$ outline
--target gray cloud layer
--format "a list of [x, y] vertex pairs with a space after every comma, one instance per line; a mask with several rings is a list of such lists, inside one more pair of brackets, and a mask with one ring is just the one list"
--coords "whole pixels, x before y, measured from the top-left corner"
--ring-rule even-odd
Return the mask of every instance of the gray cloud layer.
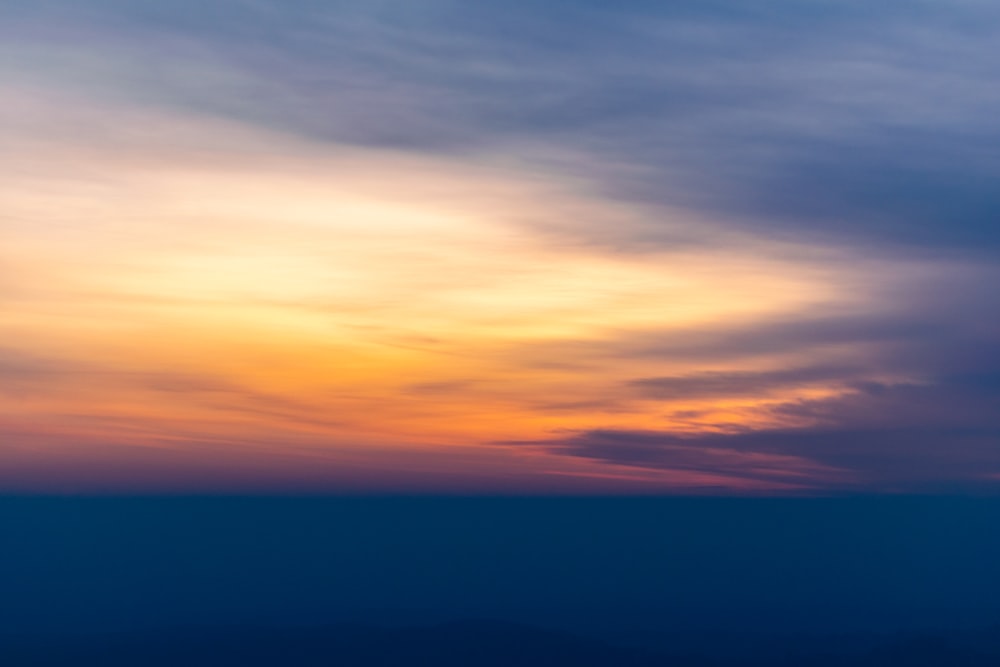
[[[541, 144], [591, 155], [586, 163], [561, 165], [587, 173], [618, 196], [698, 209], [728, 216], [758, 233], [875, 242], [894, 246], [994, 251], [1000, 241], [995, 222], [1000, 206], [995, 186], [1000, 163], [992, 147], [998, 140], [1000, 9], [988, 2], [887, 3], [782, 1], [752, 8], [741, 2], [660, 3], [518, 2], [505, 4], [272, 1], [215, 0], [209, 3], [90, 0], [79, 3], [4, 3], [33, 38], [85, 46], [108, 40], [133, 56], [127, 83], [133, 95], [239, 117], [320, 138], [439, 151], [470, 151]], [[657, 227], [623, 232], [656, 240]]]

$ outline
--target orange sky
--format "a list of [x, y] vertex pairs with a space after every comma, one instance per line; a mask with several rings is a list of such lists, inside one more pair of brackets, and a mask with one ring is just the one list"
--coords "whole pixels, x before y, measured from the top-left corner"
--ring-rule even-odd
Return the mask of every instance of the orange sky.
[[[197, 461], [318, 450], [331, 471], [355, 461], [378, 470], [412, 459], [431, 469], [494, 475], [554, 475], [703, 485], [706, 477], [567, 459], [538, 449], [497, 444], [601, 428], [693, 433], [769, 428], [795, 423], [768, 408], [797, 400], [834, 396], [845, 390], [841, 380], [808, 379], [762, 393], [737, 388], [707, 396], [652, 398], [628, 389], [636, 379], [776, 371], [791, 365], [836, 363], [865, 354], [862, 348], [795, 349], [706, 357], [630, 354], [627, 341], [685, 341], [808, 313], [859, 314], [883, 307], [862, 288], [887, 266], [845, 251], [760, 239], [683, 211], [646, 210], [601, 196], [587, 182], [521, 164], [508, 155], [423, 156], [399, 151], [307, 142], [228, 121], [79, 98], [36, 88], [10, 88], [4, 122], [12, 128], [2, 160], [0, 287], [6, 305], [0, 319], [8, 376], [0, 417], [9, 430], [22, 434], [18, 460], [49, 461], [97, 442], [172, 450]], [[638, 223], [650, 216], [677, 236], [676, 246], [623, 249], [574, 232]], [[791, 480], [815, 465], [795, 457], [755, 455]], [[746, 481], [708, 474], [708, 483], [741, 486]], [[225, 451], [207, 451], [204, 442], [226, 442]], [[317, 465], [313, 455], [301, 455], [303, 470]]]

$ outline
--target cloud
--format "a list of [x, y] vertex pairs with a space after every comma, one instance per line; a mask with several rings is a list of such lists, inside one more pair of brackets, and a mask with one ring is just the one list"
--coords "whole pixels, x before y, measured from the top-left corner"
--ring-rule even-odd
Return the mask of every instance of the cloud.
[[0, 395], [5, 395], [11, 398], [22, 398], [45, 391], [46, 386], [51, 384], [54, 379], [69, 371], [67, 365], [56, 360], [45, 358], [33, 353], [13, 348], [0, 347]]
[[[936, 251], [979, 252], [996, 258], [997, 161], [985, 147], [999, 140], [993, 117], [998, 101], [996, 7], [984, 2], [888, 3], [783, 1], [750, 10], [742, 2], [616, 4], [515, 2], [496, 8], [458, 3], [257, 2], [159, 3], [90, 0], [80, 3], [46, 3], [31, 11], [16, 2], [6, 42], [21, 77], [52, 77], [66, 87], [89, 87], [147, 104], [232, 118], [323, 141], [448, 154], [492, 154], [526, 163], [553, 165], [588, 179], [604, 193], [657, 208], [696, 210], [708, 218], [724, 217], [751, 234]], [[573, 231], [611, 246], [633, 249], [676, 242], [676, 231], [650, 217], [627, 226], [578, 225]]]
[[[990, 223], [998, 206], [992, 187], [1000, 168], [986, 147], [995, 142], [996, 72], [996, 6], [975, 2], [934, 3], [780, 2], [749, 10], [741, 2], [685, 3], [507, 3], [503, 10], [454, 2], [404, 3], [230, 2], [161, 4], [92, 0], [71, 4], [55, 2], [21, 12], [9, 22], [7, 46], [21, 76], [51, 77], [68, 87], [88, 86], [147, 104], [223, 116], [331, 142], [445, 153], [494, 153], [530, 163], [537, 159], [589, 178], [604, 191], [626, 199], [726, 216], [753, 233], [910, 247], [995, 251], [998, 239]], [[618, 248], [671, 242], [673, 234], [653, 221], [628, 228], [577, 228]]]
[[820, 491], [954, 492], [964, 489], [996, 490], [994, 481], [1000, 470], [1000, 367], [986, 373], [921, 385], [868, 383], [832, 398], [799, 401], [773, 406], [774, 412], [800, 420], [806, 425], [792, 428], [748, 429], [725, 432], [678, 433], [647, 431], [590, 430], [541, 441], [514, 443], [566, 456], [579, 457], [617, 465], [660, 470], [716, 471], [763, 482], [797, 475], [804, 488]]
[[[922, 488], [972, 478], [995, 433], [999, 255], [996, 141], [998, 9], [984, 2], [777, 2], [521, 1], [495, 6], [453, 2], [266, 0], [13, 2], [0, 9], [0, 120], [6, 130], [0, 289], [9, 307], [0, 372], [7, 395], [33, 396], [31, 419], [117, 423], [207, 431], [240, 421], [292, 434], [307, 428], [361, 441], [446, 442], [467, 452], [497, 439], [539, 442], [554, 432], [541, 458], [560, 474], [586, 460], [768, 484], [831, 488]], [[937, 449], [955, 449], [954, 467], [935, 462]]]
[[728, 372], [708, 372], [666, 377], [640, 378], [629, 382], [628, 386], [635, 389], [639, 396], [649, 399], [717, 398], [721, 397], [753, 395], [762, 396], [777, 390], [802, 387], [816, 384], [827, 386], [838, 378], [849, 378], [859, 374], [860, 369], [819, 366], [759, 372], [742, 371]]
[[[929, 290], [897, 311], [844, 317], [810, 317], [745, 326], [708, 327], [696, 332], [644, 332], [598, 342], [582, 343], [573, 352], [581, 362], [674, 359], [686, 364], [687, 372], [661, 376], [638, 376], [606, 390], [603, 398], [611, 406], [624, 401], [658, 405], [662, 422], [636, 429], [612, 426], [551, 432], [550, 437], [510, 445], [636, 469], [725, 473], [740, 479], [767, 483], [796, 476], [802, 487], [817, 492], [925, 492], [996, 491], [995, 479], [1000, 467], [1000, 338], [996, 310], [984, 310], [978, 318], [956, 317], [979, 299], [991, 300], [975, 291], [991, 289], [974, 281], [963, 291]], [[809, 397], [810, 387], [820, 392]]]

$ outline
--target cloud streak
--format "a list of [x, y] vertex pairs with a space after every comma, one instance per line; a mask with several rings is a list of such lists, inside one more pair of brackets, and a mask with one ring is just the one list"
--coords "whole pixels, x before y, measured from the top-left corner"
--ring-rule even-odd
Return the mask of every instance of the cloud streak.
[[168, 441], [175, 455], [195, 462], [205, 441], [254, 442], [273, 453], [302, 438], [375, 471], [393, 457], [497, 476], [496, 488], [538, 478], [619, 479], [660, 488], [802, 491], [980, 489], [995, 471], [1000, 279], [996, 143], [998, 11], [985, 3], [778, 3], [521, 2], [495, 7], [449, 2], [147, 2], [5, 2], [0, 19], [0, 126], [3, 136], [0, 242], [0, 389], [3, 429], [57, 457], [96, 448], [102, 436], [124, 448]]

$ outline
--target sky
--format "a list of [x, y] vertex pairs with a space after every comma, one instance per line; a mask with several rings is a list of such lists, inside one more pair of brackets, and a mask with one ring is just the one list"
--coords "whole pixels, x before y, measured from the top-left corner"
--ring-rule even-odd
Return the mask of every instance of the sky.
[[781, 0], [452, 2], [447, 0], [0, 0], [0, 492], [241, 492], [790, 495], [867, 494], [992, 494], [1000, 489], [1000, 128], [1000, 6], [984, 0]]

